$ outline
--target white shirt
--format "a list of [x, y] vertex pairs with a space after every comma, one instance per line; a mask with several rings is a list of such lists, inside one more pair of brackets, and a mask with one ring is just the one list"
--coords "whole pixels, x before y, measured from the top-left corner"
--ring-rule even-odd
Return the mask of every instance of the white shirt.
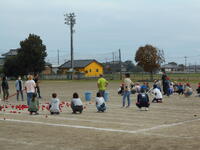
[[131, 85], [133, 85], [133, 83], [130, 78], [125, 78], [124, 80], [124, 84], [125, 90], [131, 91]]
[[59, 112], [60, 111], [59, 107], [60, 101], [58, 98], [52, 98], [51, 103], [50, 113], [51, 112]]
[[96, 106], [99, 107], [104, 103], [105, 103], [105, 101], [103, 97], [96, 97]]
[[161, 91], [157, 88], [156, 88], [154, 89], [153, 89], [152, 93], [154, 94], [156, 99], [162, 99], [162, 95]]
[[35, 93], [35, 89], [36, 85], [34, 80], [28, 80], [27, 82], [26, 80], [25, 86], [27, 93]]
[[82, 106], [83, 104], [80, 98], [73, 98], [71, 102], [72, 104], [73, 102], [74, 106]]

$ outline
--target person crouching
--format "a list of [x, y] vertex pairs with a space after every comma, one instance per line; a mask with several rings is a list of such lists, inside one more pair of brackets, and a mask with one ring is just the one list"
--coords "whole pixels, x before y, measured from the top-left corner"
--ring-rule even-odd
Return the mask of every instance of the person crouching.
[[162, 103], [162, 99], [163, 97], [161, 92], [157, 87], [157, 85], [153, 85], [153, 88], [152, 93], [154, 96], [153, 100], [151, 101], [153, 102]]
[[106, 110], [106, 106], [105, 101], [100, 92], [98, 92], [96, 96], [96, 107], [99, 113], [100, 112], [104, 112]]
[[137, 97], [137, 99], [136, 106], [141, 110], [142, 107], [145, 107], [146, 112], [147, 111], [149, 107], [150, 103], [149, 104], [149, 99], [148, 94], [145, 93], [145, 89], [142, 88], [140, 92]]
[[83, 109], [83, 104], [80, 98], [79, 97], [78, 93], [74, 93], [73, 95], [73, 99], [71, 101], [71, 107], [73, 112], [71, 113], [76, 114], [76, 112], [82, 113]]
[[57, 94], [55, 93], [52, 94], [52, 99], [50, 105], [50, 114], [52, 115], [56, 114], [60, 114], [60, 101], [57, 97]]
[[36, 99], [37, 95], [38, 94], [34, 93], [32, 98], [30, 102], [30, 104], [28, 110], [30, 113], [31, 116], [33, 112], [34, 114], [35, 112], [35, 116], [36, 115], [40, 114], [38, 113], [39, 107], [39, 102], [37, 98]]

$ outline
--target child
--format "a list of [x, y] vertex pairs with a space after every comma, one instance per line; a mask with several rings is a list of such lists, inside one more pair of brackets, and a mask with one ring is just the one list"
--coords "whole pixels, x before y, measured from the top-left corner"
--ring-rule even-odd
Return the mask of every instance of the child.
[[153, 85], [156, 85], [159, 90], [161, 91], [161, 82], [159, 80], [155, 80]]
[[148, 91], [147, 88], [146, 82], [144, 82], [142, 86], [141, 84], [141, 89], [145, 90], [146, 93]]
[[50, 111], [51, 115], [56, 114], [60, 114], [60, 106], [59, 108], [60, 104], [60, 100], [57, 98], [57, 94], [55, 93], [52, 94], [52, 99], [50, 105]]
[[36, 115], [40, 114], [37, 112], [39, 109], [39, 102], [36, 98], [37, 94], [34, 93], [32, 98], [30, 102], [30, 104], [28, 110], [30, 113], [31, 116], [34, 111], [35, 114]]
[[157, 88], [157, 85], [154, 85], [153, 87], [153, 91], [152, 92], [154, 95], [154, 100], [153, 98], [152, 102], [162, 103], [162, 95], [161, 91]]
[[176, 92], [180, 95], [181, 93], [183, 96], [184, 92], [184, 86], [181, 84], [183, 83], [179, 83], [178, 87], [178, 91]]
[[141, 88], [141, 93], [139, 93], [137, 97], [137, 101], [136, 106], [140, 109], [143, 107], [145, 107], [146, 112], [147, 111], [150, 104], [149, 102], [149, 98], [147, 94], [145, 93], [145, 89]]
[[198, 88], [196, 90], [199, 97], [200, 95], [200, 82], [198, 85]]
[[106, 110], [106, 106], [105, 101], [101, 94], [98, 92], [97, 91], [96, 100], [96, 107], [99, 113], [100, 112], [104, 112]]
[[189, 83], [187, 83], [184, 91], [184, 95], [187, 97], [191, 96], [193, 92], [193, 91]]
[[124, 84], [120, 85], [120, 88], [118, 90], [118, 94], [123, 96], [124, 90]]
[[77, 113], [75, 112], [79, 112], [81, 114], [83, 110], [83, 104], [80, 98], [79, 99], [79, 95], [76, 93], [73, 94], [73, 99], [71, 101], [71, 107], [74, 115], [75, 114]]
[[137, 93], [140, 93], [141, 87], [139, 83], [136, 83], [135, 88]]

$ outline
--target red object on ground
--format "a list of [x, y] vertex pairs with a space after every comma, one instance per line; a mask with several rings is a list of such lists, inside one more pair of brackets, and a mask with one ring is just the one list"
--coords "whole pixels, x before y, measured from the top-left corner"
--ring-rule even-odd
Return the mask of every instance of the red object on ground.
[[17, 111], [13, 111], [13, 113], [17, 113]]
[[11, 114], [13, 111], [10, 111]]
[[14, 105], [10, 106], [12, 107], [13, 110], [15, 106]]

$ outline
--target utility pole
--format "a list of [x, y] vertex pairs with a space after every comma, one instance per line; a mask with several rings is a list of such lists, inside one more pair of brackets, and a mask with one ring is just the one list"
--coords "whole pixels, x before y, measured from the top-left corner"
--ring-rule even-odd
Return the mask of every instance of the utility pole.
[[120, 71], [120, 80], [122, 80], [122, 67], [121, 54], [121, 50], [119, 48], [119, 59]]
[[71, 80], [73, 80], [74, 76], [74, 58], [73, 43], [73, 35], [74, 31], [73, 28], [75, 23], [76, 25], [76, 22], [75, 17], [76, 17], [74, 13], [71, 13], [67, 14], [67, 13], [63, 16], [65, 16], [65, 24], [69, 25], [70, 27], [70, 41], [71, 55], [71, 71], [72, 75], [71, 76]]
[[184, 57], [185, 61], [185, 73], [187, 69], [187, 56]]
[[57, 56], [58, 66], [59, 64], [59, 48], [57, 51]]

